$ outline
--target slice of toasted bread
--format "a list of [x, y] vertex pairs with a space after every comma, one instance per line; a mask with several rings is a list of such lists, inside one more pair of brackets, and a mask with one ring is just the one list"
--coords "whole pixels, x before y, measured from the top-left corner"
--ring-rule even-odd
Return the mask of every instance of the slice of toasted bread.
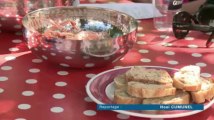
[[125, 74], [123, 74], [116, 76], [114, 79], [114, 85], [116, 89], [120, 89], [126, 87], [127, 85], [127, 83], [125, 79]]
[[151, 84], [143, 83], [135, 81], [130, 81], [129, 83], [128, 81], [127, 92], [128, 94], [136, 97], [143, 98], [151, 98], [167, 96], [171, 95], [175, 95], [176, 89], [176, 88], [171, 85], [173, 84], [161, 85], [155, 84]]
[[202, 80], [202, 86], [200, 91], [192, 92], [191, 93], [191, 97], [192, 95], [193, 102], [198, 103], [203, 103], [207, 100], [210, 101], [214, 96], [214, 84], [213, 82], [208, 80], [209, 79], [201, 78]]
[[199, 66], [191, 65], [187, 65], [189, 66], [185, 66], [180, 69], [179, 72], [184, 73], [188, 73], [190, 75], [200, 78], [200, 67]]
[[189, 104], [190, 102], [190, 97], [189, 93], [185, 92], [181, 90], [177, 90], [175, 95], [158, 98], [155, 98], [143, 99], [143, 102], [141, 103], [146, 104]]
[[210, 77], [206, 79], [208, 80], [213, 83], [214, 83], [214, 78], [213, 77]]
[[173, 80], [174, 78], [173, 83], [173, 85], [177, 88], [182, 89], [186, 91], [199, 91], [201, 88], [200, 70], [201, 69], [197, 66], [189, 65], [191, 66], [186, 66], [182, 68], [177, 72], [174, 75]]
[[162, 69], [159, 70], [159, 69], [146, 68], [142, 66], [135, 66], [133, 67], [125, 73], [126, 77], [126, 80], [129, 81], [139, 81], [144, 83], [155, 84], [168, 84], [173, 82], [172, 78], [171, 77], [168, 72]]
[[142, 99], [140, 98], [135, 97], [131, 96], [128, 94], [127, 95], [126, 89], [116, 89], [114, 93], [114, 101], [113, 99], [114, 103], [119, 104], [141, 104], [142, 103]]

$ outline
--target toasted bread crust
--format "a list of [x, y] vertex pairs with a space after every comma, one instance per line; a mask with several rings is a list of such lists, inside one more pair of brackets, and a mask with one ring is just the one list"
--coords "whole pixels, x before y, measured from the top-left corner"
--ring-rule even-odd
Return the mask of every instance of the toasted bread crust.
[[210, 77], [206, 79], [208, 80], [212, 83], [214, 83], [214, 78]]
[[201, 83], [190, 85], [192, 84], [185, 84], [180, 81], [181, 80], [174, 79], [173, 84], [173, 86], [179, 89], [181, 89], [187, 91], [199, 91], [201, 88]]
[[158, 98], [153, 98], [145, 99], [143, 100], [143, 104], [189, 104], [190, 102], [190, 97], [189, 93], [185, 92], [181, 90], [178, 90], [175, 95], [171, 96], [169, 96]]
[[123, 75], [118, 75], [118, 76], [114, 78], [114, 85], [116, 89], [119, 89], [127, 87], [127, 83], [125, 79], [125, 74], [121, 74]]
[[114, 103], [119, 104], [141, 104], [142, 103], [142, 99], [140, 98], [135, 97], [131, 96], [128, 94], [127, 94], [125, 89], [117, 89], [116, 91], [115, 89], [114, 96]]
[[[198, 103], [203, 103], [207, 100], [210, 101], [214, 96], [214, 83], [213, 83], [210, 81], [206, 79], [203, 79], [202, 83], [202, 87], [203, 89], [200, 90], [195, 92], [191, 92], [191, 97], [192, 95], [193, 102]], [[204, 84], [205, 85], [207, 85], [207, 88], [204, 88]]]
[[[176, 90], [177, 89], [171, 86], [167, 87], [167, 86], [160, 85], [146, 84], [138, 82], [128, 82], [127, 93], [133, 96], [141, 98], [151, 98], [162, 97], [166, 96], [175, 95]], [[147, 87], [145, 86], [152, 86], [151, 88]]]
[[180, 71], [174, 73], [173, 80], [173, 86], [174, 86], [179, 89], [182, 89], [186, 91], [199, 91], [201, 89], [201, 85], [202, 83], [200, 77], [200, 67], [191, 65], [187, 66], [185, 66], [179, 70]]

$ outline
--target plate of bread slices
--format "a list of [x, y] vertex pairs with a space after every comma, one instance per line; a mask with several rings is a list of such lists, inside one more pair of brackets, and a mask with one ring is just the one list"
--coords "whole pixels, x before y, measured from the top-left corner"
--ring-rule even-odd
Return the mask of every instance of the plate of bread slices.
[[212, 78], [206, 78], [199, 75], [201, 71], [199, 66], [192, 65], [188, 65], [178, 69], [160, 66], [134, 66], [122, 67], [108, 70], [98, 74], [89, 80], [86, 86], [86, 91], [88, 95], [95, 103], [100, 104], [165, 104], [163, 105], [172, 104], [204, 104], [204, 110], [139, 110], [113, 110], [113, 111], [132, 116], [150, 118], [174, 118], [188, 116], [201, 112], [207, 109], [213, 105], [214, 101], [214, 82]]

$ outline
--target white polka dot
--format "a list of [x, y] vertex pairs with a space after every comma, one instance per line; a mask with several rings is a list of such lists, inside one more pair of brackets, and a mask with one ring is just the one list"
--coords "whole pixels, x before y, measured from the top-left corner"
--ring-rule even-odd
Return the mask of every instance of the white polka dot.
[[65, 110], [61, 107], [53, 107], [49, 110], [51, 110], [51, 112], [56, 113], [60, 113], [64, 111]]
[[70, 67], [70, 65], [64, 63], [60, 63], [60, 66], [66, 67]]
[[139, 23], [143, 22], [141, 20], [137, 20], [138, 24]]
[[87, 79], [88, 78], [91, 78], [95, 76], [97, 74], [86, 74]]
[[113, 2], [108, 2], [108, 4], [115, 3], [117, 2], [111, 1]]
[[202, 54], [198, 53], [193, 53], [192, 56], [195, 57], [202, 57]]
[[208, 32], [204, 34], [211, 35], [212, 33], [212, 32]]
[[1, 17], [2, 22], [3, 21], [6, 21], [8, 19], [4, 17]]
[[48, 50], [46, 48], [42, 48], [43, 52], [44, 51]]
[[16, 21], [21, 21], [21, 19], [20, 18], [16, 18]]
[[137, 41], [137, 44], [144, 45], [146, 45], [148, 43], [144, 41]]
[[120, 53], [124, 53], [125, 52], [124, 48], [123, 50], [120, 50]]
[[35, 79], [27, 79], [26, 82], [28, 84], [36, 84], [38, 81]]
[[212, 39], [211, 42], [214, 42], [214, 39]]
[[96, 65], [93, 63], [89, 63], [85, 64], [85, 67], [94, 67]]
[[171, 51], [166, 51], [165, 54], [168, 55], [175, 55], [175, 52]]
[[186, 37], [183, 39], [190, 41], [194, 40], [194, 37]]
[[11, 43], [21, 43], [22, 41], [23, 40], [16, 39], [11, 41], [13, 42]]
[[67, 60], [71, 60], [73, 58], [70, 56], [65, 56], [66, 61]]
[[119, 57], [115, 59], [111, 62], [113, 63], [123, 59], [125, 58], [121, 58]]
[[19, 103], [18, 108], [22, 110], [26, 110], [31, 108], [31, 105], [27, 104], [20, 104]]
[[19, 48], [9, 48], [9, 51], [14, 52], [19, 51]]
[[20, 16], [16, 14], [15, 17], [17, 18], [21, 17]]
[[188, 45], [189, 48], [198, 48], [198, 46], [196, 45]]
[[117, 118], [122, 119], [129, 119], [131, 117], [129, 115], [121, 114], [117, 114]]
[[4, 59], [7, 61], [15, 60], [16, 58], [16, 56], [6, 56]]
[[67, 85], [67, 83], [65, 82], [56, 82], [55, 85], [59, 87], [63, 87]]
[[196, 65], [202, 67], [206, 67], [208, 65], [205, 63], [196, 63]]
[[0, 76], [0, 81], [7, 81], [8, 79], [8, 77], [2, 76]]
[[152, 118], [149, 120], [165, 120], [162, 118]]
[[138, 28], [138, 31], [142, 31], [143, 29], [143, 27], [142, 26], [138, 26], [137, 30]]
[[91, 3], [95, 3], [97, 1], [95, 0], [87, 0]]
[[96, 111], [92, 110], [86, 110], [82, 113], [87, 116], [92, 116], [96, 115]]
[[15, 118], [17, 119], [13, 119], [16, 120], [28, 120], [24, 118]]
[[22, 94], [24, 96], [33, 96], [34, 94], [34, 92], [32, 91], [23, 91]]
[[169, 36], [165, 35], [160, 35], [160, 38], [165, 39], [169, 38]]
[[144, 37], [146, 35], [142, 33], [137, 33], [137, 37]]
[[114, 68], [122, 68], [124, 66], [114, 66]]
[[104, 57], [104, 60], [109, 60], [111, 58], [109, 57]]
[[138, 51], [140, 52], [138, 53], [149, 53], [149, 50], [144, 49], [142, 49]]
[[211, 77], [212, 75], [208, 73], [201, 73], [201, 76], [204, 77]]
[[36, 73], [40, 72], [40, 69], [36, 68], [33, 68], [29, 69], [29, 72], [34, 73]]
[[171, 60], [173, 61], [168, 61], [168, 64], [175, 65], [179, 64], [178, 63], [178, 61], [175, 61]]
[[56, 53], [49, 53], [53, 56], [56, 56]]
[[63, 76], [70, 74], [66, 71], [58, 71], [57, 74]]
[[4, 89], [0, 88], [0, 93], [3, 93], [4, 91]]
[[89, 56], [83, 56], [83, 59], [89, 59], [91, 57]]
[[70, 51], [70, 54], [74, 54], [75, 56], [76, 52], [77, 51]]
[[38, 51], [38, 48], [34, 48], [35, 51]]
[[144, 58], [139, 61], [146, 63], [151, 62], [151, 60], [146, 58]]
[[54, 94], [53, 97], [53, 98], [57, 99], [61, 99], [65, 98], [65, 95], [60, 93], [56, 93], [58, 94]]
[[123, 57], [121, 58], [120, 59], [120, 60], [124, 60], [124, 57]]
[[14, 28], [17, 29], [21, 29], [23, 27], [20, 25], [14, 25]]
[[42, 55], [42, 58], [46, 60], [48, 59], [48, 57], [44, 55]]
[[163, 46], [168, 47], [173, 46], [173, 44], [171, 43], [162, 43]]
[[93, 101], [90, 97], [86, 97], [85, 96], [84, 101], [89, 102], [93, 102]]
[[33, 59], [32, 62], [35, 63], [40, 63], [44, 61], [41, 59]]
[[23, 35], [23, 33], [21, 32], [16, 32], [15, 35]]
[[12, 70], [12, 67], [10, 66], [2, 66], [1, 69], [6, 71], [11, 70]]

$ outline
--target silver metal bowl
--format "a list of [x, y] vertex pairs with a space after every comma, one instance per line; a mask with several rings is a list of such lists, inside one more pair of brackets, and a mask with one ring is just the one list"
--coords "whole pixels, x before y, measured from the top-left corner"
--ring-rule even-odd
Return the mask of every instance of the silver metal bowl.
[[45, 60], [59, 64], [63, 66], [77, 68], [86, 68], [103, 66], [116, 61], [125, 55], [128, 51], [132, 47], [136, 40], [137, 22], [134, 18], [126, 14], [113, 10], [91, 7], [53, 7], [49, 8], [43, 8], [29, 13], [24, 17], [22, 21], [25, 28], [24, 36], [25, 36], [29, 49], [39, 57]]

